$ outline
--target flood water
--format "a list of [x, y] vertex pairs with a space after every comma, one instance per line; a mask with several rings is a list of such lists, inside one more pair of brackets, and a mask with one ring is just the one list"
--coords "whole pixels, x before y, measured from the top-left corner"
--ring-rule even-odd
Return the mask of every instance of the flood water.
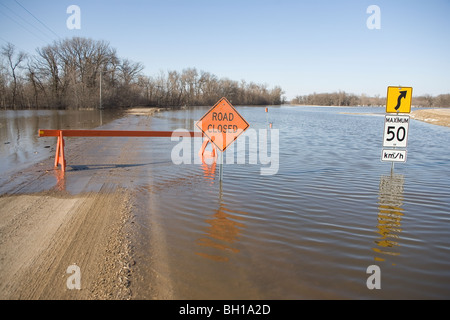
[[[270, 130], [279, 130], [279, 164], [275, 174], [261, 175], [261, 169], [271, 166], [260, 157], [261, 149], [247, 142], [245, 163], [224, 163], [223, 180], [219, 182], [219, 166], [214, 164], [186, 163], [175, 165], [171, 159], [171, 152], [178, 142], [165, 139], [151, 139], [151, 144], [139, 139], [139, 161], [146, 163], [133, 178], [142, 205], [138, 211], [137, 223], [144, 230], [141, 242], [136, 246], [139, 256], [151, 256], [152, 271], [168, 278], [175, 297], [182, 299], [450, 299], [450, 148], [450, 128], [410, 120], [406, 163], [396, 163], [393, 171], [390, 164], [380, 161], [384, 123], [384, 108], [297, 107], [270, 107], [267, 114], [264, 107], [235, 107], [255, 131], [258, 139], [276, 137]], [[193, 108], [185, 110], [159, 112], [150, 122], [151, 130], [193, 129], [195, 123], [209, 108]], [[366, 283], [371, 274], [366, 271], [372, 265], [379, 266], [381, 288], [370, 290]], [[157, 228], [160, 238], [157, 243], [166, 249], [153, 256], [151, 235]], [[2, 118], [2, 158], [11, 156], [4, 151], [4, 132], [9, 132], [9, 121]], [[165, 259], [168, 269], [157, 263], [154, 259]], [[225, 159], [237, 149], [230, 148], [224, 154]], [[198, 158], [193, 141], [193, 163]], [[258, 163], [249, 163], [256, 152]], [[37, 133], [37, 127], [29, 130]]]
[[[450, 129], [415, 121], [410, 124], [407, 162], [395, 165], [392, 173], [390, 163], [381, 162], [382, 135], [384, 126], [384, 108], [291, 107], [270, 107], [266, 114], [264, 108], [244, 107], [237, 108], [253, 129], [266, 129], [271, 121], [273, 130], [279, 129], [279, 171], [273, 175], [261, 175], [262, 164], [224, 164], [223, 181], [219, 182], [218, 167], [192, 164], [159, 165], [152, 175], [153, 184], [161, 187], [151, 192], [151, 210], [163, 220], [168, 259], [177, 296], [183, 298], [291, 299], [328, 298], [360, 299], [383, 298], [450, 298], [450, 150], [447, 146], [450, 139]], [[207, 109], [159, 113], [151, 125], [156, 130], [186, 128], [192, 130], [194, 121], [200, 119]], [[377, 264], [381, 273], [381, 289], [368, 290], [366, 282], [370, 275], [366, 269]], [[170, 150], [165, 142], [155, 142], [162, 161]], [[249, 153], [258, 151], [249, 147]]]
[[38, 138], [38, 129], [91, 129], [107, 123], [118, 117], [121, 113], [117, 111], [101, 110], [0, 110], [0, 174], [4, 174], [25, 167], [42, 160], [48, 157], [50, 153], [54, 155], [55, 149], [54, 138], [50, 137], [46, 137]]

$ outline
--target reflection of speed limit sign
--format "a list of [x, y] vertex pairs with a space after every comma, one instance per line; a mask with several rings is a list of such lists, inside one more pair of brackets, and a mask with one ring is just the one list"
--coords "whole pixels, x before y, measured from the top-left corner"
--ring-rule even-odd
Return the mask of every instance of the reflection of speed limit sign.
[[385, 123], [383, 141], [383, 147], [398, 147], [403, 148], [407, 146], [407, 141], [410, 118], [408, 115], [385, 115]]

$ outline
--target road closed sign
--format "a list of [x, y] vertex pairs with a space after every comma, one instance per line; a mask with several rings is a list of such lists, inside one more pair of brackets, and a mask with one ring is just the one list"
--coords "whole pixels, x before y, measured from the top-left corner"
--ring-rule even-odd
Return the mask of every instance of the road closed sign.
[[225, 151], [227, 147], [235, 141], [249, 126], [248, 122], [241, 116], [226, 98], [222, 98], [195, 124], [221, 152]]
[[383, 147], [395, 147], [404, 148], [407, 146], [407, 142], [409, 126], [410, 119], [409, 115], [385, 115], [385, 122], [383, 140]]

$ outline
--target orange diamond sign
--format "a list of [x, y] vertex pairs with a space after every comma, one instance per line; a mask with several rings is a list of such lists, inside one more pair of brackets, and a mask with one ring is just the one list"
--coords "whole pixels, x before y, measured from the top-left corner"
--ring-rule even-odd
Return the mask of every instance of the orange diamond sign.
[[221, 152], [225, 151], [227, 147], [235, 141], [249, 126], [247, 122], [236, 110], [226, 98], [222, 98], [195, 124]]

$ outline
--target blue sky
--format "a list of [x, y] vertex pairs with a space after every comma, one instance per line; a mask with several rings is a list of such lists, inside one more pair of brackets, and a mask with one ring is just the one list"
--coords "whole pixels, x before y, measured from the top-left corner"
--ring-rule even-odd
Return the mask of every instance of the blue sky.
[[[125, 1], [81, 0], [0, 0], [0, 46], [8, 41], [32, 55], [36, 48], [44, 46], [60, 38], [79, 36], [108, 41], [121, 57], [143, 63], [145, 75], [154, 76], [161, 71], [195, 68], [234, 80], [261, 83], [265, 83], [270, 87], [278, 85], [283, 88], [288, 99], [313, 92], [331, 92], [341, 90], [352, 93], [385, 96], [387, 85], [413, 86], [413, 95], [450, 93], [450, 0], [409, 1], [397, 0], [384, 1], [376, 0], [312, 0], [308, 1], [290, 0], [162, 0], [158, 1], [130, 0]], [[65, 26], [70, 14], [65, 12], [71, 4], [81, 8], [81, 29], [70, 30]], [[377, 5], [380, 9], [381, 29], [370, 30], [365, 23], [372, 14], [365, 12], [370, 5]]]

